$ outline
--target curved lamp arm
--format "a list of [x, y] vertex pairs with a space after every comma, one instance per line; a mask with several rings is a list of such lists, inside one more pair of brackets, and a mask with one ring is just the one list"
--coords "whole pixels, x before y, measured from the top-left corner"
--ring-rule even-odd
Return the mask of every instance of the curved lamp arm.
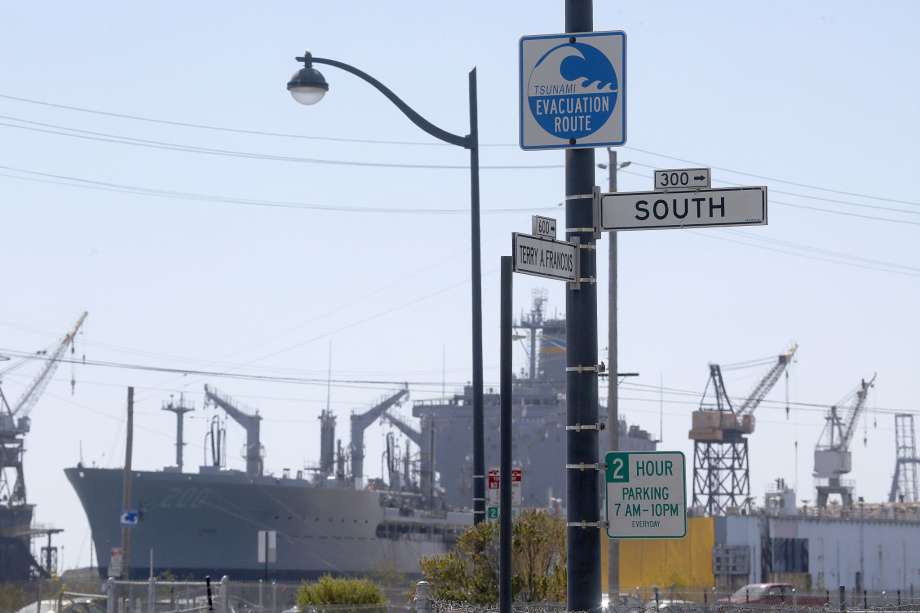
[[[372, 85], [392, 102], [416, 125], [427, 133], [438, 139], [454, 145], [469, 149], [472, 139], [468, 136], [460, 136], [441, 129], [424, 118], [414, 110], [387, 87], [370, 75], [348, 64], [336, 60], [314, 57], [310, 58], [313, 63], [329, 65], [339, 68], [360, 78]], [[297, 61], [305, 61], [300, 56]]]

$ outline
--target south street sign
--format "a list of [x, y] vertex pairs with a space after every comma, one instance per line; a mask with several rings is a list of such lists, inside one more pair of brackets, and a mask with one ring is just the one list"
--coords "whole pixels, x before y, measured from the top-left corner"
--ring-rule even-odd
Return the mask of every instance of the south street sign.
[[575, 244], [566, 242], [541, 238], [518, 233], [512, 233], [513, 270], [516, 272], [573, 282], [577, 280], [577, 248]]
[[622, 230], [655, 229], [714, 226], [767, 225], [767, 187], [739, 187], [727, 188], [669, 191], [601, 193], [600, 214], [600, 230]]
[[526, 36], [520, 39], [519, 73], [520, 111], [520, 145], [522, 149], [539, 149], [597, 147], [625, 144], [626, 138], [626, 34], [619, 31]]
[[684, 455], [680, 452], [609, 452], [606, 456], [606, 505], [607, 533], [610, 538], [628, 539], [683, 538], [687, 531], [685, 467]]

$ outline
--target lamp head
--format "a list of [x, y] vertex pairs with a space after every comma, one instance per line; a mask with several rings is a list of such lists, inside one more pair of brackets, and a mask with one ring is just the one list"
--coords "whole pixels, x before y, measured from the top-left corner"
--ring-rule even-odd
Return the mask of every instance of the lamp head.
[[296, 60], [304, 62], [304, 67], [295, 73], [287, 83], [287, 89], [296, 101], [305, 105], [313, 105], [320, 101], [328, 90], [329, 87], [322, 74], [312, 66], [312, 55], [306, 51], [303, 57], [297, 57]]

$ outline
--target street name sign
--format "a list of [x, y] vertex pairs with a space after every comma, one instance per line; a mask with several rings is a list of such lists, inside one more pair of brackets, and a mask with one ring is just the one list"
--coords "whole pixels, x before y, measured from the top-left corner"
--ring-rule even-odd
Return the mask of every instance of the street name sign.
[[677, 190], [689, 188], [705, 188], [707, 189], [711, 187], [711, 170], [708, 168], [693, 168], [689, 169], [676, 169], [654, 170], [654, 186], [656, 190]]
[[601, 230], [628, 230], [657, 229], [716, 226], [767, 225], [767, 187], [748, 187], [666, 191], [605, 193], [601, 195]]
[[[494, 520], [500, 517], [500, 469], [489, 469], [487, 477], [487, 490], [486, 513], [487, 519]], [[512, 507], [520, 507], [522, 504], [522, 468], [512, 468], [511, 475], [511, 481]]]
[[519, 44], [520, 146], [524, 150], [541, 149], [598, 147], [621, 145], [626, 142], [626, 34], [620, 31], [523, 36]]
[[573, 243], [548, 239], [512, 232], [513, 271], [517, 272], [567, 281], [577, 281], [577, 246]]
[[685, 460], [683, 452], [609, 452], [606, 456], [606, 507], [607, 533], [610, 538], [627, 539], [656, 539], [683, 538], [687, 531]]
[[556, 221], [554, 218], [550, 218], [537, 215], [532, 215], [532, 235], [542, 238], [546, 238], [552, 240], [556, 240]]

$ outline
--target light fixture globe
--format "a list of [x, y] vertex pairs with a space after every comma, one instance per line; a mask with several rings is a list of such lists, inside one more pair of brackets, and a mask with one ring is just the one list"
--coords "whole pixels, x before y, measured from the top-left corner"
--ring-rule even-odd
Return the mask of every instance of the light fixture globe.
[[304, 67], [294, 74], [288, 82], [287, 87], [293, 98], [299, 103], [306, 105], [313, 105], [320, 101], [328, 90], [329, 87], [323, 76], [319, 71], [312, 67], [312, 60], [310, 54], [306, 54], [303, 58], [295, 58], [299, 61], [304, 61]]

